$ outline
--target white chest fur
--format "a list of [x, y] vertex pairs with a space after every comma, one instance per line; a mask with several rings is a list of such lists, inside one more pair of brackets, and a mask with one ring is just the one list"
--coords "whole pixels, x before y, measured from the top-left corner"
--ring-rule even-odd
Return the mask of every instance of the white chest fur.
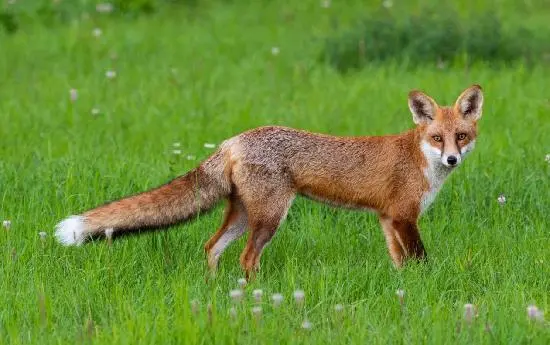
[[437, 148], [434, 147], [423, 141], [421, 144], [421, 150], [426, 158], [427, 164], [426, 168], [424, 169], [424, 173], [429, 185], [429, 190], [423, 193], [420, 204], [421, 214], [428, 208], [435, 199], [445, 180], [451, 171], [452, 170], [441, 163], [441, 151]]

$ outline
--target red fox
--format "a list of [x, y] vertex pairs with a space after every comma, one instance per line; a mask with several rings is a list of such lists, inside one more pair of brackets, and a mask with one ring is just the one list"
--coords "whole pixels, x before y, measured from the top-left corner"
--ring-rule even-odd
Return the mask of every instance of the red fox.
[[63, 245], [80, 245], [90, 237], [145, 228], [159, 228], [182, 222], [212, 207], [221, 199], [228, 200], [222, 225], [204, 246], [210, 270], [215, 271], [220, 256], [229, 244], [249, 231], [248, 240], [239, 260], [248, 277], [259, 268], [260, 256], [286, 216], [296, 194], [338, 206], [375, 211], [378, 215], [394, 266], [400, 267], [407, 258], [423, 259], [426, 253], [418, 231], [417, 221], [422, 212], [431, 204], [446, 178], [474, 147], [477, 134], [477, 122], [482, 115], [483, 95], [480, 85], [473, 85], [463, 92], [452, 107], [440, 107], [432, 98], [415, 89], [409, 93], [408, 103], [416, 128], [397, 135], [354, 137], [339, 137], [274, 126], [252, 129], [223, 142], [218, 150], [196, 168], [164, 185], [146, 192], [108, 203], [62, 221], [56, 226], [56, 237]]

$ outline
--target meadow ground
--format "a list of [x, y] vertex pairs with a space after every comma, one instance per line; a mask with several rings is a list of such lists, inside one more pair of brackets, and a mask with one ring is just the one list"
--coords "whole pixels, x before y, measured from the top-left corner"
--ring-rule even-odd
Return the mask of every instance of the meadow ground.
[[[0, 230], [0, 343], [49, 344], [81, 342], [97, 344], [174, 343], [450, 343], [549, 344], [549, 322], [528, 320], [526, 308], [533, 304], [550, 314], [549, 162], [544, 159], [550, 152], [549, 70], [542, 66], [492, 69], [485, 65], [468, 68], [427, 66], [411, 69], [392, 63], [342, 75], [316, 61], [324, 37], [332, 28], [327, 12], [316, 0], [285, 4], [215, 4], [191, 10], [183, 9], [132, 20], [81, 20], [66, 26], [28, 27], [12, 36], [0, 35], [0, 220], [11, 220], [11, 228]], [[335, 209], [298, 197], [279, 233], [264, 253], [260, 274], [245, 290], [245, 300], [236, 306], [237, 316], [232, 320], [230, 292], [242, 275], [238, 262], [244, 239], [229, 248], [222, 259], [217, 279], [207, 281], [203, 244], [221, 223], [222, 206], [192, 222], [165, 231], [118, 239], [110, 246], [103, 240], [78, 248], [62, 248], [53, 238], [53, 226], [63, 218], [109, 200], [154, 187], [192, 168], [213, 151], [203, 144], [217, 143], [244, 130], [261, 125], [276, 124], [338, 135], [366, 135], [395, 133], [413, 126], [405, 97], [410, 88], [422, 88], [441, 103], [452, 103], [460, 91], [474, 82], [483, 85], [486, 98], [477, 149], [447, 181], [436, 201], [419, 223], [430, 260], [425, 264], [411, 264], [399, 271], [392, 267], [376, 217], [372, 214]], [[263, 289], [262, 315], [258, 320], [252, 313], [252, 289]], [[474, 303], [478, 315], [469, 323], [463, 319], [464, 304]], [[360, 4], [340, 9], [342, 21], [356, 17]], [[291, 294], [299, 288], [305, 292], [304, 306], [296, 306]], [[285, 295], [281, 306], [274, 309], [269, 298], [274, 292]], [[395, 293], [398, 288], [406, 291], [402, 305]], [[77, 89], [77, 100], [71, 101], [69, 89]], [[103, 30], [100, 38], [91, 34], [96, 26]], [[311, 321], [311, 330], [301, 328], [305, 319]], [[506, 198], [506, 204], [496, 202], [501, 192]], [[114, 79], [105, 76], [109, 70], [116, 71]], [[343, 304], [343, 311], [335, 311], [334, 305]]]

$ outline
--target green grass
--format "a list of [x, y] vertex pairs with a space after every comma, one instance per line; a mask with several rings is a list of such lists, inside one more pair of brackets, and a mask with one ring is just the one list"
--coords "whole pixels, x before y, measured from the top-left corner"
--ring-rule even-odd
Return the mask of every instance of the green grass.
[[[207, 4], [192, 10], [174, 10], [132, 20], [97, 19], [52, 27], [30, 26], [11, 36], [0, 34], [0, 119], [0, 219], [11, 219], [11, 230], [0, 229], [0, 343], [29, 344], [91, 343], [95, 344], [176, 343], [382, 343], [547, 344], [550, 340], [549, 322], [529, 322], [525, 308], [531, 303], [550, 314], [550, 242], [548, 214], [550, 207], [550, 167], [544, 156], [550, 152], [548, 83], [550, 71], [542, 66], [493, 70], [488, 66], [406, 69], [393, 62], [344, 76], [316, 61], [326, 35], [332, 34], [330, 12], [338, 11], [341, 22], [352, 22], [362, 7], [361, 2], [324, 9], [314, 0], [273, 4]], [[405, 97], [410, 88], [422, 88], [441, 103], [452, 103], [461, 91], [474, 82], [483, 85], [486, 99], [477, 149], [449, 179], [432, 207], [419, 222], [430, 262], [410, 265], [399, 271], [392, 267], [376, 217], [372, 214], [335, 209], [298, 197], [287, 219], [263, 255], [261, 272], [246, 290], [246, 301], [238, 306], [238, 319], [232, 323], [228, 313], [231, 303], [228, 293], [243, 274], [237, 262], [245, 240], [232, 245], [223, 255], [217, 279], [208, 281], [202, 246], [221, 222], [222, 206], [192, 222], [165, 231], [123, 238], [111, 245], [101, 240], [79, 248], [63, 248], [53, 240], [53, 226], [62, 218], [110, 200], [153, 187], [191, 169], [211, 152], [203, 143], [217, 143], [244, 130], [261, 125], [276, 124], [338, 135], [363, 135], [395, 133], [413, 126]], [[251, 291], [257, 287], [265, 291], [262, 321], [253, 320]], [[475, 303], [480, 314], [469, 327], [462, 319], [464, 303]], [[302, 288], [306, 295], [304, 308], [294, 306], [292, 292]], [[280, 309], [273, 309], [268, 298], [277, 291], [286, 297]], [[404, 309], [394, 292], [401, 287], [406, 292]], [[79, 89], [79, 99], [72, 104], [69, 99], [69, 88]], [[173, 142], [181, 142], [182, 156], [172, 155]], [[305, 317], [313, 323], [311, 332], [300, 329]], [[108, 81], [104, 73], [109, 69], [117, 70], [117, 78]], [[498, 2], [514, 18], [512, 2]], [[190, 300], [199, 300], [199, 314], [191, 312]], [[99, 40], [90, 34], [97, 25], [104, 30]], [[502, 207], [496, 200], [502, 192], [508, 201]], [[346, 306], [341, 314], [334, 313], [335, 303]], [[40, 242], [39, 231], [48, 232], [45, 242]], [[281, 48], [277, 56], [270, 54], [273, 46]], [[100, 115], [90, 114], [93, 107], [100, 109]]]

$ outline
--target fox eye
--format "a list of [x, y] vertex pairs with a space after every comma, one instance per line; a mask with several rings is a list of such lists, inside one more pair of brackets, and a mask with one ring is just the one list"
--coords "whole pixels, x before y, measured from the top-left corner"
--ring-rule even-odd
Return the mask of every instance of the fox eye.
[[457, 135], [458, 139], [458, 140], [462, 140], [466, 139], [466, 136], [468, 136], [464, 133], [460, 133]]
[[442, 138], [441, 140], [441, 136], [437, 135], [433, 135], [435, 136], [432, 136], [433, 140], [437, 142], [441, 142]]

